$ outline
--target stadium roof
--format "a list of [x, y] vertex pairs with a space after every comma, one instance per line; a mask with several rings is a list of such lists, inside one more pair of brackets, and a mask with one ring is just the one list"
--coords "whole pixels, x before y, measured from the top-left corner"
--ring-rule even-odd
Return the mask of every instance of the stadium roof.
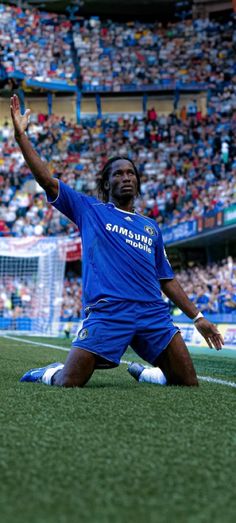
[[140, 19], [150, 21], [159, 20], [163, 22], [182, 18], [182, 15], [189, 17], [193, 10], [195, 14], [205, 13], [206, 5], [208, 13], [220, 11], [231, 10], [233, 5], [232, 0], [127, 0], [117, 0], [113, 2], [109, 0], [14, 0], [0, 0], [0, 2], [8, 4], [19, 5], [23, 7], [33, 6], [46, 11], [61, 13], [65, 13], [72, 9], [76, 10], [76, 16], [86, 17], [98, 15], [102, 18], [112, 18], [127, 21], [136, 19]]
[[75, 6], [79, 6], [79, 10], [77, 14], [84, 16], [98, 15], [102, 17], [110, 17], [114, 16], [123, 19], [136, 19], [140, 17], [144, 18], [167, 19], [173, 18], [175, 11], [175, 7], [177, 3], [182, 4], [186, 3], [191, 4], [193, 0], [183, 0], [178, 2], [175, 0], [127, 0], [118, 0], [114, 2], [110, 0], [73, 0], [69, 1], [61, 0], [24, 0], [20, 1], [14, 0], [10, 1], [2, 0], [3, 3], [19, 5], [23, 7], [34, 6], [47, 11], [66, 13], [66, 8]]

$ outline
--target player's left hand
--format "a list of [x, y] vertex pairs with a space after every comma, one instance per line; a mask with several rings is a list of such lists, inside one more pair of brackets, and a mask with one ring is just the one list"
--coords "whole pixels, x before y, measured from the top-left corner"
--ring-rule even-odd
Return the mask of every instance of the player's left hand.
[[223, 345], [224, 345], [224, 340], [217, 328], [217, 327], [205, 318], [199, 318], [195, 323], [195, 325], [197, 329], [204, 338], [210, 348], [214, 348], [217, 350], [221, 350]]

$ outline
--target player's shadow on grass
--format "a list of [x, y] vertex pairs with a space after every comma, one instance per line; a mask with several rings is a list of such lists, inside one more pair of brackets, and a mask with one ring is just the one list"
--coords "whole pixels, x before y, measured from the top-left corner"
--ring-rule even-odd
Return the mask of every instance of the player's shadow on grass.
[[121, 381], [117, 380], [118, 381], [114, 380], [114, 382], [101, 382], [91, 381], [91, 383], [86, 384], [86, 386], [84, 388], [108, 388], [118, 388], [118, 390], [121, 386], [123, 390], [132, 388], [135, 384], [136, 383], [125, 383]]
[[118, 388], [127, 389], [127, 390], [131, 388], [135, 385], [135, 382], [130, 380], [122, 379], [118, 377], [111, 377], [113, 376], [103, 378], [95, 375], [86, 385], [85, 388], [97, 388], [95, 389], [102, 388], [113, 388], [111, 389]]

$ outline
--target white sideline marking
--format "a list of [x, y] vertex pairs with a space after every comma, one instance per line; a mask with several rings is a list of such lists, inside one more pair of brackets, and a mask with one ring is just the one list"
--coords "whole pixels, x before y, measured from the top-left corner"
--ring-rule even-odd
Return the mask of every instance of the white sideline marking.
[[224, 381], [226, 380], [218, 379], [214, 378], [205, 376], [199, 376], [197, 377], [203, 381], [211, 382], [220, 384], [225, 385], [231, 386], [232, 387], [236, 387], [236, 383], [232, 382]]
[[44, 343], [31, 341], [23, 338], [17, 338], [13, 336], [7, 335], [5, 335], [4, 338], [13, 340], [30, 344], [52, 348], [58, 349], [69, 352], [70, 350], [70, 348], [63, 347], [61, 346]]
[[[5, 335], [4, 338], [13, 340], [34, 345], [52, 348], [68, 352], [70, 351], [70, 348], [40, 342], [36, 342], [32, 341], [22, 338], [17, 338], [9, 335]], [[200, 380], [205, 381], [210, 383], [214, 383], [222, 385], [230, 386], [231, 387], [236, 388], [236, 383], [219, 379], [206, 376], [197, 376]], [[131, 362], [132, 361], [122, 360], [121, 361], [122, 364], [130, 364]], [[148, 368], [149, 367], [144, 365], [144, 366]]]

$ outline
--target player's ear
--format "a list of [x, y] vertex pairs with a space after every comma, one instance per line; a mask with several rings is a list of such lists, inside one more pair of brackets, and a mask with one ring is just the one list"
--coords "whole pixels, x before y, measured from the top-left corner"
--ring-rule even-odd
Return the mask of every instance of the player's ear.
[[105, 181], [104, 185], [104, 189], [107, 190], [111, 189], [110, 188], [110, 185], [108, 180], [106, 181]]

